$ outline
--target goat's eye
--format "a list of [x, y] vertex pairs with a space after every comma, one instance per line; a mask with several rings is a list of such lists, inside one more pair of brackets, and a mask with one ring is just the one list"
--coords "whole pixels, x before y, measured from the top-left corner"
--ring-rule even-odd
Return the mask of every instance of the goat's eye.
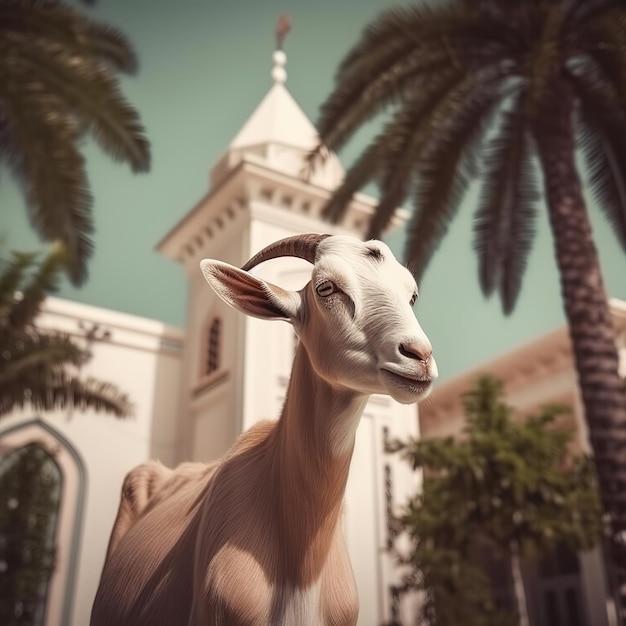
[[418, 295], [416, 291], [412, 296], [410, 302], [410, 306], [413, 307], [418, 297]]
[[336, 285], [331, 281], [325, 281], [316, 286], [316, 291], [319, 296], [324, 297], [328, 296], [337, 291]]

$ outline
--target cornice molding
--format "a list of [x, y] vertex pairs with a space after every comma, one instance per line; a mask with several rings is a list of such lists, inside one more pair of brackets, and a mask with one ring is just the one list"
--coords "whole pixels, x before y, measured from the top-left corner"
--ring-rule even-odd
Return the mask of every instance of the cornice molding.
[[[194, 207], [157, 245], [157, 249], [166, 256], [185, 264], [191, 261], [195, 262], [218, 235], [221, 239], [229, 226], [243, 212], [249, 211], [253, 203], [263, 203], [295, 215], [322, 221], [322, 210], [331, 193], [328, 189], [268, 167], [262, 160], [248, 154], [231, 172], [220, 181], [219, 185], [204, 196]], [[374, 199], [362, 194], [356, 194], [349, 207], [344, 220], [336, 225], [323, 222], [325, 228], [331, 232], [348, 231], [364, 236], [376, 206]], [[407, 218], [407, 211], [398, 208], [391, 224], [391, 230], [403, 224]]]
[[[463, 413], [462, 406], [462, 395], [469, 390], [478, 376], [485, 373], [491, 373], [503, 381], [507, 392], [513, 394], [542, 385], [562, 374], [574, 371], [571, 343], [567, 326], [562, 326], [556, 330], [539, 337], [490, 361], [456, 377], [436, 388], [432, 396], [420, 408], [419, 413], [422, 432], [448, 430], [461, 419]], [[626, 349], [626, 302], [616, 299], [610, 299], [609, 306], [616, 332], [616, 339], [619, 348]]]
[[483, 374], [492, 374], [502, 380], [508, 393], [517, 393], [541, 384], [572, 369], [572, 359], [571, 344], [566, 327], [562, 327], [465, 373], [436, 388], [428, 401], [420, 406], [419, 416], [422, 432], [435, 431], [448, 422], [453, 423], [459, 420], [463, 413], [462, 404], [462, 397], [472, 386], [477, 378]]

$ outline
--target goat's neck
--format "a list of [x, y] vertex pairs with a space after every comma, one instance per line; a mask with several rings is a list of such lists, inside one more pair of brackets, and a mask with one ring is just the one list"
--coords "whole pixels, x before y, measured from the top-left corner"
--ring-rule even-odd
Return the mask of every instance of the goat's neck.
[[288, 544], [285, 552], [290, 562], [285, 564], [288, 576], [294, 584], [301, 585], [311, 582], [318, 577], [330, 549], [340, 515], [354, 443], [356, 428], [368, 396], [330, 384], [315, 373], [305, 349], [301, 345], [296, 353], [285, 402], [275, 433], [274, 478], [277, 492], [281, 531]]

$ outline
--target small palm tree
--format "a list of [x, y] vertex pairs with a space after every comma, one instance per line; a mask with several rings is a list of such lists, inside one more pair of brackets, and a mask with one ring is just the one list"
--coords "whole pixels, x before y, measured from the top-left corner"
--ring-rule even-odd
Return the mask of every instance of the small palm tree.
[[15, 409], [29, 406], [36, 410], [48, 411], [68, 407], [108, 412], [118, 417], [130, 416], [132, 407], [128, 397], [111, 384], [91, 378], [81, 379], [77, 370], [89, 357], [88, 353], [73, 343], [68, 335], [40, 330], [35, 323], [46, 295], [55, 288], [55, 278], [65, 259], [64, 248], [60, 245], [55, 245], [43, 261], [37, 263], [35, 255], [14, 253], [11, 260], [0, 262], [0, 419]]
[[149, 146], [137, 113], [121, 95], [116, 72], [133, 73], [137, 67], [136, 56], [128, 40], [115, 29], [92, 21], [76, 10], [57, 1], [23, 0], [0, 0], [0, 163], [5, 162], [20, 183], [25, 193], [31, 223], [38, 234], [46, 241], [62, 240], [67, 250], [69, 278], [76, 285], [82, 284], [87, 277], [87, 261], [91, 253], [93, 227], [91, 213], [92, 201], [83, 156], [80, 150], [82, 139], [90, 134], [102, 149], [114, 159], [129, 163], [135, 172], [147, 171], [150, 161]]
[[334, 89], [322, 107], [319, 123], [320, 145], [310, 158], [312, 166], [332, 150], [339, 150], [365, 122], [386, 109], [391, 119], [349, 170], [344, 181], [328, 203], [325, 214], [332, 220], [340, 220], [353, 193], [370, 181], [377, 181], [382, 194], [368, 235], [379, 236], [397, 206], [411, 195], [415, 207], [408, 233], [406, 257], [419, 280], [457, 212], [469, 181], [478, 173], [482, 178], [482, 193], [475, 215], [474, 242], [479, 261], [479, 282], [486, 296], [498, 291], [506, 314], [514, 310], [535, 232], [536, 200], [539, 189], [536, 172], [542, 173], [548, 213], [554, 240], [565, 310], [605, 509], [612, 516], [613, 552], [622, 569], [623, 603], [626, 610], [626, 543], [619, 538], [626, 533], [626, 400], [618, 373], [618, 356], [609, 308], [575, 158], [577, 138], [585, 155], [590, 184], [599, 206], [613, 226], [620, 243], [626, 248], [626, 4], [621, 0], [452, 0], [388, 10], [372, 23], [339, 66]]

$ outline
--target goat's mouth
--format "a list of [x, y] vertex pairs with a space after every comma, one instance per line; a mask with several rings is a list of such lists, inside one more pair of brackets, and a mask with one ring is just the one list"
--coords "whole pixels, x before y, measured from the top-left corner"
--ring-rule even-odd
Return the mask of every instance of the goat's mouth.
[[384, 379], [385, 380], [391, 382], [394, 387], [399, 387], [417, 395], [421, 395], [425, 394], [432, 388], [433, 378], [427, 376], [409, 375], [385, 368], [381, 368], [380, 371]]

